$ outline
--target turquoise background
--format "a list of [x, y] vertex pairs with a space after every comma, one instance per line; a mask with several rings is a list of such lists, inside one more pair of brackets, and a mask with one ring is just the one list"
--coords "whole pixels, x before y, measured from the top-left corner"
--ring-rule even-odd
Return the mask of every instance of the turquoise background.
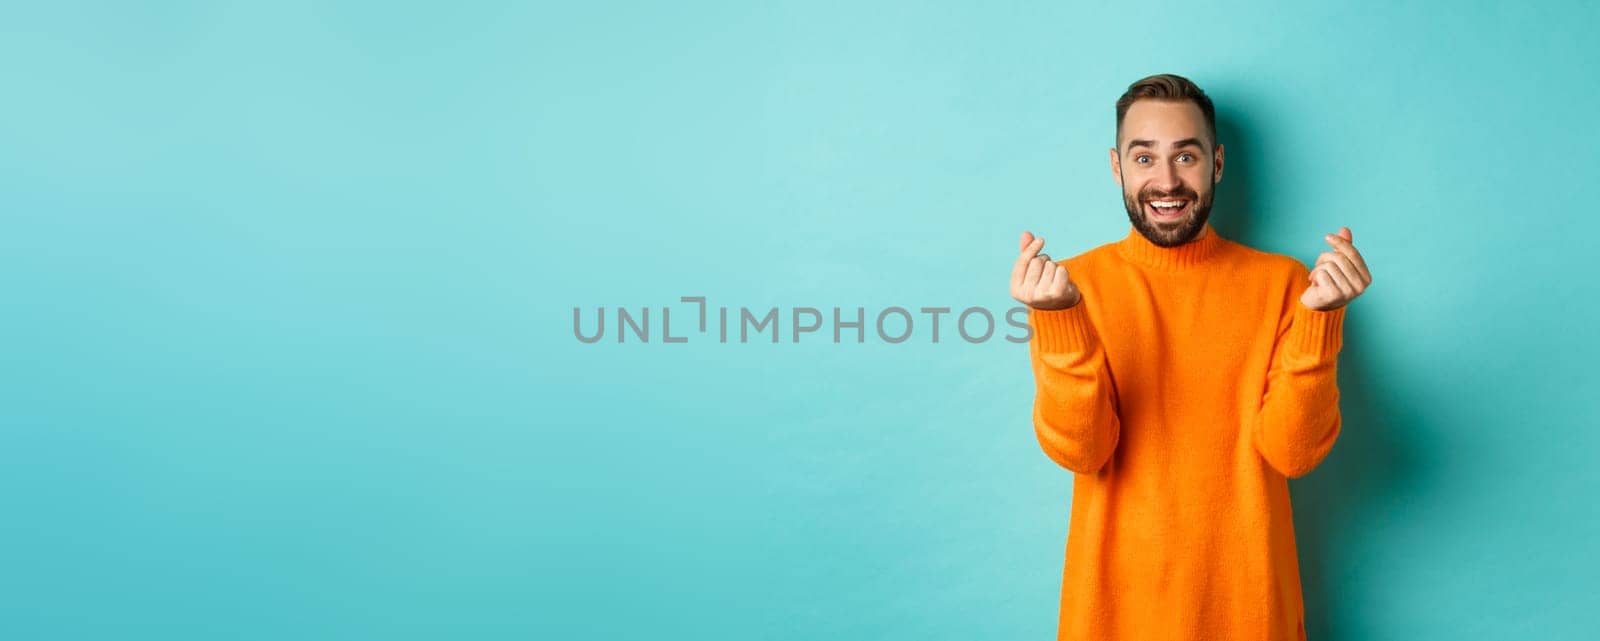
[[1054, 635], [1071, 478], [1040, 452], [1029, 421], [1032, 386], [1025, 347], [1006, 342], [906, 341], [673, 344], [575, 340], [572, 308], [674, 306], [674, 334], [693, 327], [681, 296], [706, 296], [713, 307], [1011, 307], [1005, 284], [1022, 229], [1042, 234], [1057, 258], [1123, 237], [1128, 224], [1106, 163], [1116, 97], [1136, 77], [1168, 70], [1192, 77], [1215, 98], [1229, 163], [1213, 219], [1224, 236], [1311, 262], [1325, 233], [1349, 225], [1377, 280], [1350, 312], [1340, 374], [1346, 431], [1323, 467], [1292, 484], [1312, 639], [1555, 639], [1593, 635], [1600, 561], [1595, 260], [1599, 12], [1589, 3], [1323, 3], [869, 4], [825, 2], [548, 6], [513, 3], [71, 3], [7, 4], [0, 12], [0, 283], [4, 356], [0, 379], [0, 637], [20, 639], [1040, 639]]

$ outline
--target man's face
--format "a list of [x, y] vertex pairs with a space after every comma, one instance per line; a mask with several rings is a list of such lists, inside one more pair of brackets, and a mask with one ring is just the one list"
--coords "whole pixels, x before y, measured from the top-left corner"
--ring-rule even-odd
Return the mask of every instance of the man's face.
[[1215, 185], [1222, 177], [1223, 147], [1216, 144], [1214, 152], [1203, 114], [1194, 102], [1142, 99], [1133, 103], [1125, 114], [1116, 148], [1110, 150], [1112, 170], [1123, 190], [1125, 205], [1131, 222], [1142, 235], [1155, 245], [1166, 247], [1177, 246], [1195, 240], [1209, 218]]

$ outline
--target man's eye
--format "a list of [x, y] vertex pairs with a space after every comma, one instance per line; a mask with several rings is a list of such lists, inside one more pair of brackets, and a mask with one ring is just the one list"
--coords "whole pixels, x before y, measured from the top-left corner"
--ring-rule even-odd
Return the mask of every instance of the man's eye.
[[1179, 159], [1184, 162], [1191, 162], [1194, 157], [1190, 154], [1185, 154], [1179, 155]]
[[1147, 162], [1150, 157], [1146, 155], [1141, 155], [1136, 157], [1136, 162], [1143, 164]]

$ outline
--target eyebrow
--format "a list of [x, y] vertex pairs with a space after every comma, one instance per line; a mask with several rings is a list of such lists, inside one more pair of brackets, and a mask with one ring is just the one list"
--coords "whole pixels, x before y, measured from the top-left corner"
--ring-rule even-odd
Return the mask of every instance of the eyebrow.
[[[1191, 137], [1174, 142], [1171, 146], [1173, 148], [1179, 148], [1189, 146], [1199, 147], [1203, 150], [1204, 146], [1198, 138]], [[1157, 148], [1156, 141], [1141, 139], [1135, 139], [1129, 141], [1126, 147], [1126, 151], [1131, 151], [1134, 147], [1143, 146], [1153, 148]]]

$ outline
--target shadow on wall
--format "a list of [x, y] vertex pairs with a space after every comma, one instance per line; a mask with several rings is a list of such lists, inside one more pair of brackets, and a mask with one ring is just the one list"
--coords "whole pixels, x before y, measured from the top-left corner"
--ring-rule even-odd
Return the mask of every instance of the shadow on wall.
[[[1353, 594], [1374, 579], [1363, 556], [1373, 547], [1371, 536], [1397, 515], [1392, 508], [1402, 496], [1413, 494], [1426, 463], [1416, 459], [1422, 450], [1403, 438], [1407, 430], [1425, 418], [1416, 416], [1381, 370], [1371, 349], [1370, 332], [1358, 300], [1348, 312], [1338, 367], [1342, 429], [1337, 443], [1317, 469], [1290, 484], [1306, 611], [1306, 636], [1315, 641], [1357, 639], [1372, 627], [1363, 622], [1359, 606], [1341, 608], [1342, 604], [1364, 602]], [[1218, 113], [1218, 137], [1225, 147], [1225, 176], [1217, 192], [1213, 224], [1222, 236], [1258, 248], [1270, 243], [1252, 232], [1252, 220], [1263, 213], [1256, 205], [1258, 174], [1252, 170], [1252, 161], [1261, 158], [1262, 141], [1243, 122]]]
[[1217, 138], [1224, 148], [1225, 162], [1222, 181], [1216, 189], [1210, 222], [1223, 238], [1240, 242], [1253, 247], [1262, 248], [1252, 231], [1252, 219], [1260, 213], [1253, 205], [1254, 187], [1254, 173], [1251, 169], [1252, 160], [1259, 157], [1260, 142], [1255, 135], [1229, 114], [1218, 112], [1216, 116]]

